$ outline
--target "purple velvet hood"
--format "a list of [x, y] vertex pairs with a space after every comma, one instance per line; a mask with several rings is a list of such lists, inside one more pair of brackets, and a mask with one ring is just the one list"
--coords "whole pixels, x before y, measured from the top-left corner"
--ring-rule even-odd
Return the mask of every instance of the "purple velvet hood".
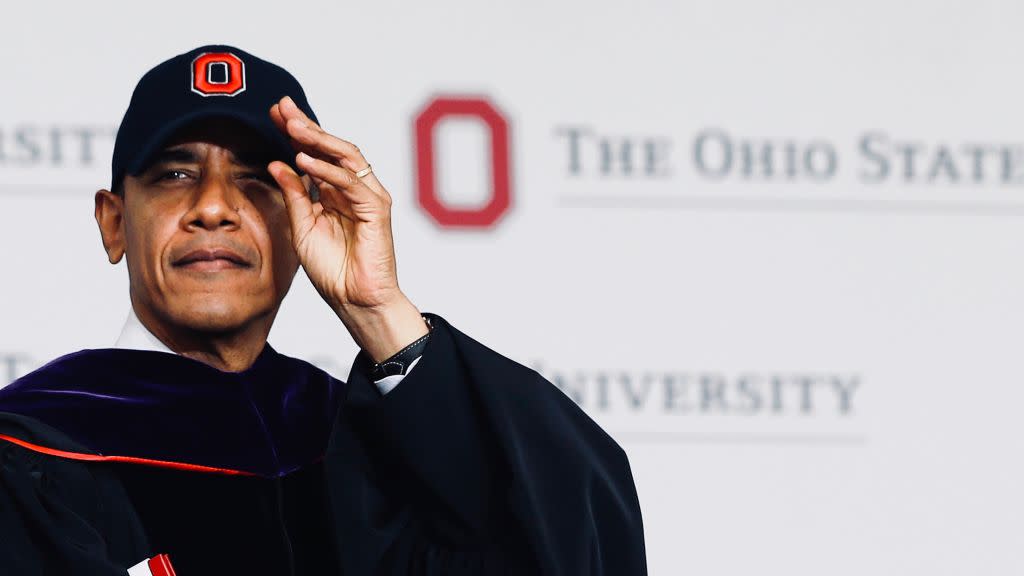
[[0, 410], [34, 418], [56, 429], [99, 455], [143, 458], [242, 471], [268, 477], [280, 477], [323, 457], [344, 384], [311, 364], [280, 354], [267, 343], [252, 366], [243, 372], [223, 372], [190, 358], [162, 352], [115, 349], [84, 350], [58, 358], [0, 390]]

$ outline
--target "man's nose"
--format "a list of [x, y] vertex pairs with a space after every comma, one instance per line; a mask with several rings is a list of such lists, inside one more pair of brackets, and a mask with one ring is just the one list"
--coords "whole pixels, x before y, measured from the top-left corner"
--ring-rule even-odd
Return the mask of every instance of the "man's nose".
[[236, 184], [230, 179], [218, 174], [206, 174], [201, 179], [195, 189], [192, 199], [192, 205], [184, 217], [184, 225], [189, 228], [202, 228], [208, 230], [215, 230], [222, 227], [233, 229], [239, 227], [241, 221], [239, 212], [243, 199], [243, 194]]

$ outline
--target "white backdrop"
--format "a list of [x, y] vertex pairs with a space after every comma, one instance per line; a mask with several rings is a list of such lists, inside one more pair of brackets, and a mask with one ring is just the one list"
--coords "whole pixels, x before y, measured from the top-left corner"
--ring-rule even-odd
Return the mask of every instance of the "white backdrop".
[[[476, 3], [439, 0], [427, 3], [353, 2], [112, 4], [7, 3], [3, 9], [4, 90], [0, 110], [0, 385], [62, 353], [112, 344], [128, 311], [126, 268], [107, 265], [92, 216], [92, 192], [108, 183], [112, 136], [139, 76], [157, 62], [205, 43], [229, 43], [286, 67], [300, 79], [325, 127], [359, 144], [394, 197], [401, 285], [422, 310], [436, 312], [490, 347], [539, 370], [573, 397], [628, 450], [641, 500], [651, 575], [1021, 574], [1024, 470], [1020, 460], [1024, 270], [1019, 256], [1024, 237], [1024, 85], [1018, 73], [1024, 5], [1011, 2], [779, 1]], [[511, 206], [491, 228], [459, 229], [439, 225], [419, 204], [414, 121], [436, 96], [485, 97], [508, 122]], [[304, 279], [295, 283], [269, 340], [281, 351], [315, 361], [343, 378], [356, 351], [343, 328]], [[488, 133], [477, 119], [449, 117], [434, 133], [438, 197], [449, 206], [479, 207], [489, 196]]]

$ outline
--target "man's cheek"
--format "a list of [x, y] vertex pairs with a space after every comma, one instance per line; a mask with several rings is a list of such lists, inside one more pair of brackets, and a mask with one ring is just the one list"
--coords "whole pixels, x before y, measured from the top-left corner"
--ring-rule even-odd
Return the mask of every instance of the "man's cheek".
[[282, 215], [268, 222], [268, 230], [275, 252], [279, 252], [284, 253], [281, 255], [294, 253], [294, 249], [291, 242], [291, 232], [290, 225], [285, 215]]

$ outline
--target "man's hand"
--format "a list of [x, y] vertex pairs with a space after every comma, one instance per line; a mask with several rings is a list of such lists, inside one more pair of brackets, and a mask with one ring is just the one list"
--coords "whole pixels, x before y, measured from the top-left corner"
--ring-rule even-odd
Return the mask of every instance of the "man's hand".
[[[341, 319], [355, 340], [376, 362], [380, 362], [429, 331], [416, 308], [399, 289], [391, 224], [391, 197], [372, 172], [360, 179], [354, 173], [367, 167], [368, 163], [355, 145], [327, 133], [305, 115], [290, 98], [285, 97], [270, 109], [271, 118], [280, 130], [287, 135], [298, 153], [296, 163], [308, 176], [301, 178], [285, 163], [275, 160], [267, 168], [282, 190], [290, 221], [293, 245], [302, 266], [313, 285]], [[308, 188], [314, 182], [319, 190], [319, 201], [312, 202]]]

